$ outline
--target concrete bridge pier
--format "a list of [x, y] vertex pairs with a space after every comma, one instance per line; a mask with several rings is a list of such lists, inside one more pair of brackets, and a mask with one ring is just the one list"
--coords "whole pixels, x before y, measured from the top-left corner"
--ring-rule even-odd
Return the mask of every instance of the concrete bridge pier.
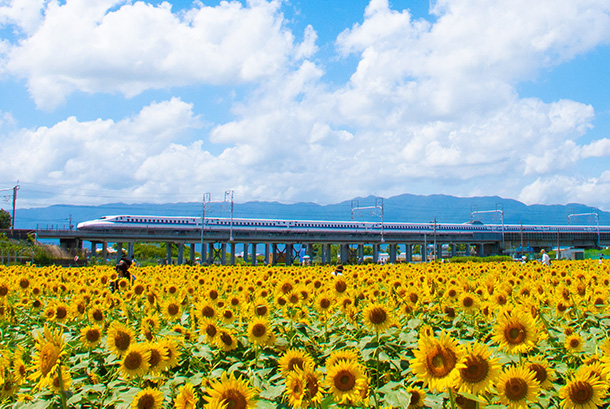
[[397, 255], [397, 245], [395, 244], [390, 244], [389, 247], [389, 261], [391, 264], [395, 264], [396, 263]]
[[257, 265], [257, 243], [252, 243], [252, 265], [255, 266]]
[[243, 260], [245, 264], [248, 264], [249, 262], [249, 258], [248, 249], [249, 245], [248, 243], [244, 243], [243, 246], [244, 246], [243, 255]]
[[134, 251], [135, 243], [134, 241], [130, 241], [129, 243], [128, 241], [128, 256], [130, 260], [133, 260], [134, 256]]
[[167, 265], [171, 265], [172, 263], [172, 243], [170, 242], [166, 242], [166, 263]]
[[412, 244], [408, 243], [406, 243], [405, 246], [405, 262], [409, 263], [412, 262], [412, 253], [413, 249], [412, 248]]
[[118, 264], [123, 255], [123, 242], [117, 242], [116, 263], [117, 264]]
[[270, 261], [271, 254], [270, 249], [270, 245], [269, 243], [265, 243], [265, 255], [264, 264], [271, 264], [271, 259]]
[[180, 265], [184, 263], [184, 256], [183, 258], [184, 252], [184, 243], [180, 242], [178, 244], [178, 249], [177, 264]]
[[235, 265], [236, 263], [236, 254], [235, 256], [236, 250], [236, 244], [235, 242], [231, 242], [230, 245], [230, 265]]
[[347, 264], [349, 261], [349, 253], [350, 249], [349, 248], [349, 244], [343, 243], [341, 244], [340, 245], [340, 263], [343, 264]]
[[379, 261], [379, 248], [380, 248], [379, 244], [375, 243], [373, 245], [373, 259], [374, 263], [378, 263]]
[[194, 264], [195, 260], [195, 245], [196, 244], [192, 243], [190, 245], [190, 263], [193, 264]]

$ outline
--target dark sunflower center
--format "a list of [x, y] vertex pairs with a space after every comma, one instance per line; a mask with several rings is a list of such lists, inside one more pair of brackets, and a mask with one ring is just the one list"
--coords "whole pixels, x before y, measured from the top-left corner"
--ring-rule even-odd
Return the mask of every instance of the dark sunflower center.
[[510, 378], [505, 385], [505, 393], [507, 398], [512, 401], [516, 401], [523, 400], [527, 395], [528, 390], [528, 386], [525, 380], [521, 378]]
[[376, 325], [380, 325], [386, 322], [387, 318], [387, 314], [385, 310], [383, 308], [377, 307], [372, 309], [369, 313], [369, 318], [372, 323]]
[[571, 348], [578, 348], [580, 344], [580, 341], [577, 339], [576, 338], [572, 338], [571, 340], [570, 338], [569, 344]]
[[356, 379], [354, 375], [351, 371], [345, 369], [340, 371], [335, 375], [334, 380], [334, 384], [337, 389], [343, 392], [351, 391], [355, 387]]
[[513, 323], [505, 328], [504, 332], [505, 338], [509, 344], [520, 344], [524, 342], [526, 334], [525, 329], [521, 324], [517, 323]]
[[139, 409], [150, 409], [154, 408], [155, 404], [155, 400], [153, 396], [149, 394], [145, 394], [138, 400], [137, 407]]
[[133, 351], [126, 356], [124, 361], [124, 365], [127, 369], [131, 370], [135, 370], [139, 369], [142, 363], [142, 355], [138, 352]]
[[593, 388], [589, 382], [578, 381], [570, 386], [569, 393], [570, 399], [575, 403], [580, 405], [584, 405], [588, 403], [593, 397], [594, 392]]
[[95, 321], [98, 322], [102, 321], [104, 318], [103, 313], [99, 310], [97, 310], [93, 312], [92, 316]]
[[155, 368], [161, 361], [162, 360], [161, 355], [157, 349], [151, 349], [150, 351], [150, 355], [149, 364], [151, 368]]
[[318, 392], [319, 388], [317, 379], [313, 375], [309, 374], [307, 375], [306, 386], [307, 390], [310, 398], [315, 397]]
[[289, 371], [293, 371], [296, 368], [302, 369], [303, 367], [303, 359], [299, 357], [294, 357], [289, 361], [288, 366]]
[[62, 319], [66, 318], [67, 314], [67, 310], [65, 307], [61, 306], [58, 306], [56, 312], [56, 318], [58, 319]]
[[266, 333], [266, 327], [264, 324], [258, 323], [254, 325], [252, 329], [252, 334], [253, 336], [258, 338], [264, 336]]
[[323, 309], [328, 309], [330, 306], [330, 300], [326, 298], [324, 298], [320, 300], [320, 307]]
[[256, 311], [256, 315], [261, 316], [263, 316], [267, 314], [267, 306], [263, 305], [258, 305], [256, 308], [255, 313]]
[[421, 396], [419, 392], [420, 391], [411, 391], [410, 394], [410, 405], [416, 408], [421, 400]]
[[455, 367], [457, 360], [455, 353], [451, 350], [440, 345], [436, 345], [427, 353], [426, 359], [427, 367], [432, 376], [438, 378], [442, 378], [448, 375]]
[[416, 293], [410, 293], [409, 295], [409, 299], [413, 304], [417, 303], [419, 297], [418, 296]]
[[471, 307], [474, 305], [474, 301], [472, 297], [467, 296], [463, 299], [462, 304], [463, 306], [467, 308]]
[[246, 398], [239, 390], [233, 389], [228, 389], [223, 393], [222, 398], [222, 403], [226, 405], [226, 409], [247, 409], [247, 403]]
[[346, 291], [347, 287], [347, 285], [346, 283], [342, 281], [339, 281], [335, 283], [335, 288], [338, 293], [342, 293]]
[[202, 310], [201, 315], [207, 318], [212, 318], [214, 315], [214, 310], [213, 308], [209, 306], [205, 306]]
[[168, 305], [168, 313], [172, 316], [177, 315], [179, 312], [179, 306], [176, 304], [172, 303]]
[[85, 337], [88, 342], [93, 343], [98, 342], [100, 338], [100, 332], [96, 329], [89, 329], [86, 333]]
[[222, 341], [225, 345], [230, 346], [233, 344], [233, 340], [231, 336], [227, 333], [223, 332], [220, 336], [221, 341]]
[[217, 333], [217, 329], [215, 325], [208, 325], [205, 330], [207, 335], [213, 338]]
[[488, 375], [489, 371], [489, 363], [485, 359], [480, 356], [468, 356], [465, 363], [467, 367], [460, 369], [460, 372], [462, 379], [469, 383], [475, 384], [485, 380]]
[[546, 370], [542, 365], [533, 363], [535, 364], [530, 364], [528, 368], [535, 373], [535, 379], [541, 384], [545, 382], [547, 378], [547, 374]]
[[121, 351], [123, 351], [127, 350], [130, 344], [131, 340], [131, 339], [130, 335], [124, 332], [120, 331], [116, 334], [116, 335], [114, 339], [114, 344], [117, 349]]

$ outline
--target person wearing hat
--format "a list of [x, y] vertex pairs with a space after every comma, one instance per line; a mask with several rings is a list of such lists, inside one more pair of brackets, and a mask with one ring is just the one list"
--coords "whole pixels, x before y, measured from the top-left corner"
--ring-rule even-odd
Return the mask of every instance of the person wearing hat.
[[343, 270], [343, 266], [340, 264], [338, 264], [332, 274], [333, 275], [338, 276], [342, 275]]
[[117, 274], [118, 275], [117, 280], [111, 283], [111, 291], [114, 292], [118, 288], [118, 284], [121, 279], [124, 278], [128, 279], [131, 282], [135, 281], [135, 276], [131, 275], [128, 270], [131, 265], [132, 265], [132, 261], [127, 257], [123, 256], [115, 266]]

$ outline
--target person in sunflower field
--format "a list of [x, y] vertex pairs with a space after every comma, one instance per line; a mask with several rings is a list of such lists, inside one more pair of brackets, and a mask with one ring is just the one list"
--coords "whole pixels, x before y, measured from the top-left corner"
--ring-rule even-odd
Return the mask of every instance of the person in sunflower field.
[[551, 265], [550, 258], [549, 256], [543, 248], [541, 251], [542, 257], [541, 262], [542, 260], [542, 264], [549, 266]]
[[117, 290], [119, 286], [119, 281], [124, 278], [128, 280], [133, 283], [136, 277], [129, 272], [129, 268], [132, 264], [132, 261], [127, 257], [123, 256], [115, 266], [118, 276], [116, 280], [111, 283], [111, 291], [113, 292]]

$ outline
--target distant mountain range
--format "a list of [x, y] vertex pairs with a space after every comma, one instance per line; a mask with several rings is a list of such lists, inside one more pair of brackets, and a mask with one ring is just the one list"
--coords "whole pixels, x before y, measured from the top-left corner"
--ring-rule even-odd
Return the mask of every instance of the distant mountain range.
[[[474, 219], [486, 223], [501, 223], [499, 212], [492, 212], [498, 209], [504, 211], [504, 224], [538, 224], [561, 225], [568, 224], [568, 214], [584, 214], [594, 212], [593, 208], [580, 204], [554, 205], [526, 205], [518, 201], [494, 196], [462, 198], [445, 195], [431, 195], [427, 196], [405, 194], [383, 199], [384, 222], [432, 222], [435, 218], [440, 223], [462, 223], [471, 221], [471, 212], [475, 211]], [[157, 204], [131, 204], [117, 203], [94, 206], [56, 205], [42, 208], [16, 209], [15, 228], [23, 229], [48, 228], [69, 228], [70, 222], [75, 226], [79, 222], [98, 218], [105, 215], [131, 214], [142, 215], [191, 216], [202, 217], [202, 202]], [[379, 207], [381, 200], [373, 196], [369, 196], [335, 204], [323, 205], [308, 203], [283, 204], [276, 202], [250, 202], [234, 204], [234, 218], [294, 219], [309, 220], [332, 220], [345, 221], [351, 219], [365, 221], [381, 221], [381, 213]], [[212, 202], [206, 204], [206, 215], [212, 217], [230, 217], [230, 204], [225, 202]], [[595, 216], [574, 216], [569, 219], [571, 224], [596, 225]], [[599, 211], [599, 225], [610, 225], [610, 212]]]

